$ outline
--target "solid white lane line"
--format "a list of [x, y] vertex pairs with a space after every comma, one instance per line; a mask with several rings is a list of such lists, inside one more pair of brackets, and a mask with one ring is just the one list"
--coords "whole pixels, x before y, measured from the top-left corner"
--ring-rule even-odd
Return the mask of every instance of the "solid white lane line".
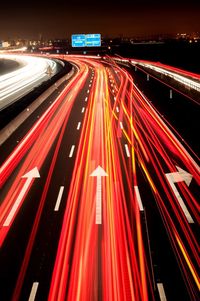
[[84, 113], [85, 109], [85, 107], [83, 107], [81, 113]]
[[120, 122], [120, 128], [123, 129], [123, 124], [124, 123]]
[[135, 190], [136, 197], [140, 211], [144, 211], [144, 209], [141, 198], [138, 186], [134, 186], [134, 190]]
[[72, 145], [69, 156], [71, 158], [73, 156], [74, 148], [75, 150], [75, 145]]
[[159, 291], [159, 296], [161, 301], [167, 301], [167, 299], [165, 293], [164, 288], [162, 283], [157, 283], [158, 293]]
[[129, 149], [127, 144], [125, 144], [125, 149], [127, 157], [130, 157], [130, 154]]
[[61, 201], [64, 189], [64, 186], [60, 186], [60, 188], [57, 199], [56, 204], [54, 210], [54, 211], [58, 211], [59, 209], [59, 208]]
[[34, 301], [36, 296], [37, 291], [39, 284], [39, 282], [34, 282], [32, 286], [31, 292], [29, 297], [28, 301]]
[[78, 122], [77, 129], [78, 131], [80, 129], [81, 123], [82, 122]]

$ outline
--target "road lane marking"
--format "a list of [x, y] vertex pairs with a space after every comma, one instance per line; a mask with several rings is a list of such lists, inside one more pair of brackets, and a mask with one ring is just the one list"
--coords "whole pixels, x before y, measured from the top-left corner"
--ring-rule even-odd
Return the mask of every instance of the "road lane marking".
[[91, 84], [89, 84], [89, 87], [91, 87]]
[[3, 225], [4, 227], [8, 227], [13, 219], [13, 218], [22, 202], [23, 199], [28, 189], [31, 184], [32, 180], [36, 178], [40, 178], [40, 175], [38, 170], [36, 166], [35, 168], [34, 168], [24, 175], [23, 174], [22, 178], [26, 178], [26, 181], [17, 198], [14, 204], [5, 221]]
[[59, 208], [61, 201], [64, 189], [64, 186], [60, 186], [60, 188], [57, 199], [56, 204], [54, 210], [54, 211], [58, 211], [59, 209]]
[[87, 92], [88, 93], [91, 91], [88, 89]]
[[157, 283], [158, 293], [159, 291], [159, 296], [161, 301], [167, 301], [167, 299], [165, 293], [164, 288], [162, 283]]
[[167, 173], [165, 174], [168, 181], [176, 197], [183, 212], [189, 224], [190, 223], [194, 223], [194, 221], [187, 208], [178, 190], [175, 185], [175, 183], [180, 182], [185, 182], [187, 186], [189, 186], [192, 179], [192, 175], [187, 172], [179, 167], [177, 165], [178, 172]]
[[84, 113], [85, 109], [85, 107], [83, 107], [81, 113]]
[[87, 96], [85, 99], [85, 102], [87, 102], [88, 98]]
[[124, 123], [120, 122], [120, 128], [123, 129], [123, 124]]
[[34, 282], [32, 286], [31, 292], [29, 297], [28, 301], [34, 301], [35, 299], [39, 284], [39, 282]]
[[95, 223], [98, 224], [102, 224], [102, 185], [101, 178], [109, 175], [105, 172], [105, 170], [100, 166], [99, 166], [89, 175], [97, 178], [96, 195], [96, 216]]
[[75, 147], [75, 145], [72, 145], [69, 156], [71, 158], [73, 155]]
[[130, 157], [130, 152], [127, 144], [125, 144], [125, 149], [127, 157]]
[[116, 110], [119, 114], [119, 107], [116, 107]]
[[80, 129], [81, 123], [82, 122], [78, 122], [77, 129], [78, 131]]
[[134, 190], [135, 190], [136, 197], [140, 211], [144, 211], [144, 209], [141, 198], [138, 186], [134, 186]]

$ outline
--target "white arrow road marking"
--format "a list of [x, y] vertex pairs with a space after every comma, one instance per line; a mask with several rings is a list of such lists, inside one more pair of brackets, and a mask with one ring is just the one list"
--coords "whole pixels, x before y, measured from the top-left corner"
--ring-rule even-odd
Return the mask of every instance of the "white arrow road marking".
[[97, 181], [96, 196], [96, 224], [102, 224], [102, 190], [101, 177], [109, 176], [108, 175], [105, 171], [101, 166], [98, 166], [90, 175], [90, 176], [95, 177], [97, 177]]
[[139, 209], [140, 211], [144, 211], [144, 209], [141, 198], [138, 186], [134, 186], [135, 193], [136, 195], [136, 199], [138, 203]]
[[184, 213], [189, 223], [194, 223], [194, 221], [189, 212], [186, 206], [177, 189], [174, 183], [181, 182], [185, 182], [187, 186], [189, 186], [191, 182], [193, 176], [184, 170], [177, 166], [176, 167], [178, 170], [178, 172], [168, 173], [165, 174], [170, 185], [178, 201], [180, 206]]
[[34, 168], [23, 176], [21, 177], [23, 178], [27, 178], [27, 179], [15, 202], [12, 208], [3, 225], [5, 227], [9, 226], [17, 210], [21, 203], [23, 198], [31, 183], [32, 179], [36, 178], [40, 178], [40, 175], [38, 170], [36, 166], [35, 168]]
[[28, 301], [34, 301], [36, 296], [37, 291], [39, 284], [39, 282], [34, 282], [32, 286], [31, 292], [29, 297]]

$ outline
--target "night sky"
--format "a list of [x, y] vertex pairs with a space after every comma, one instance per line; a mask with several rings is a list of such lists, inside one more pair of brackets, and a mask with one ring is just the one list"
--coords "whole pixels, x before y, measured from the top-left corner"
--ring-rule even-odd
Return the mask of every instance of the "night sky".
[[13, 2], [4, 0], [0, 7], [0, 39], [13, 38], [19, 37], [24, 38], [38, 38], [41, 33], [44, 38], [62, 38], [69, 37], [73, 33], [101, 33], [102, 35], [115, 36], [119, 35], [128, 36], [146, 35], [183, 32], [200, 32], [200, 1], [194, 0], [187, 1], [187, 4], [179, 0], [158, 1], [150, 0], [124, 0], [111, 2], [104, 0], [100, 1], [74, 0], [70, 1], [58, 0], [54, 1], [40, 0], [26, 1], [20, 0]]

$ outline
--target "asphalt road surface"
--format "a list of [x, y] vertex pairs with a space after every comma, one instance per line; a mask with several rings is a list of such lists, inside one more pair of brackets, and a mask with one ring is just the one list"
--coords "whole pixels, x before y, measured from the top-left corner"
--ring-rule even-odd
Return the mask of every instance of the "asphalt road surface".
[[69, 56], [65, 58], [77, 66], [77, 72], [41, 105], [0, 148], [1, 159], [0, 256], [0, 299], [4, 301], [11, 300], [47, 300], [51, 301], [74, 300], [113, 300], [117, 301], [128, 300], [145, 301], [149, 300], [164, 301], [178, 300], [185, 301], [198, 299], [199, 287], [199, 234], [199, 186], [200, 180], [197, 154], [180, 138], [177, 132], [162, 116], [151, 101], [144, 95], [127, 70], [118, 66], [113, 62], [102, 62], [100, 58]]

